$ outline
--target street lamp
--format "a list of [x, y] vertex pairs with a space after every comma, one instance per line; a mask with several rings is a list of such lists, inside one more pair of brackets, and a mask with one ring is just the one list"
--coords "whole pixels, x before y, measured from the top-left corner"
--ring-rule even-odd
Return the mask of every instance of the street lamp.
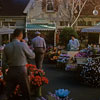
[[94, 16], [98, 15], [99, 12], [98, 12], [97, 8], [100, 7], [100, 5], [99, 5], [95, 6], [95, 7], [93, 11], [93, 15], [96, 15]]
[[[99, 5], [95, 6], [95, 7], [93, 11], [93, 15], [97, 16], [99, 13], [97, 9], [98, 8], [96, 7], [100, 7], [100, 5]], [[99, 45], [100, 43], [100, 32], [99, 34]], [[99, 8], [99, 9], [100, 9], [100, 8]]]

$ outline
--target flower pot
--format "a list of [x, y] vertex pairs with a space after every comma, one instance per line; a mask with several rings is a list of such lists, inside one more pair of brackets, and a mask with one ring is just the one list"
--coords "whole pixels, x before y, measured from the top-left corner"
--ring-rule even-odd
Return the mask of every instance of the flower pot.
[[40, 87], [36, 87], [35, 90], [35, 95], [38, 97], [42, 96], [42, 88]]
[[35, 86], [31, 88], [31, 95], [37, 97], [43, 96], [42, 95], [42, 88], [40, 87], [35, 87]]

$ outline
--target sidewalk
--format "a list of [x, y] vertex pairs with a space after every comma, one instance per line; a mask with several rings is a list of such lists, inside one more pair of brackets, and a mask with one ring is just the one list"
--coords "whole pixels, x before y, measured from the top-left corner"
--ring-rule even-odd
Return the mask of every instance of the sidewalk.
[[93, 88], [80, 84], [80, 82], [76, 77], [76, 73], [78, 72], [66, 72], [62, 70], [56, 68], [56, 65], [46, 64], [44, 66], [44, 71], [46, 71], [47, 76], [49, 80], [49, 84], [45, 86], [44, 85], [43, 94], [44, 96], [48, 91], [53, 92], [55, 92], [56, 89], [64, 88], [65, 89], [69, 89], [71, 91], [70, 96], [70, 98], [73, 98], [73, 100], [100, 100], [100, 88]]

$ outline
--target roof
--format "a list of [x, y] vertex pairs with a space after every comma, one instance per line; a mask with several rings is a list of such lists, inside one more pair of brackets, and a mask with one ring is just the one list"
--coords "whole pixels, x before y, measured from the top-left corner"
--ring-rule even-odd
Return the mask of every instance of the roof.
[[29, 1], [30, 0], [0, 0], [0, 16], [20, 16], [25, 15], [23, 12], [27, 5]]
[[26, 26], [27, 30], [51, 30], [52, 31], [56, 29], [55, 25], [53, 24], [27, 24], [27, 28]]

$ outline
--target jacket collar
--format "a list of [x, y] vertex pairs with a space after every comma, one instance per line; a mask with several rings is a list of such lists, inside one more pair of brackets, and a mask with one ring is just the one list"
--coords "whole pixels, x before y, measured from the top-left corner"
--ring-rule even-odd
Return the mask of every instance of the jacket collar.
[[20, 40], [16, 39], [14, 39], [13, 42], [20, 42]]

